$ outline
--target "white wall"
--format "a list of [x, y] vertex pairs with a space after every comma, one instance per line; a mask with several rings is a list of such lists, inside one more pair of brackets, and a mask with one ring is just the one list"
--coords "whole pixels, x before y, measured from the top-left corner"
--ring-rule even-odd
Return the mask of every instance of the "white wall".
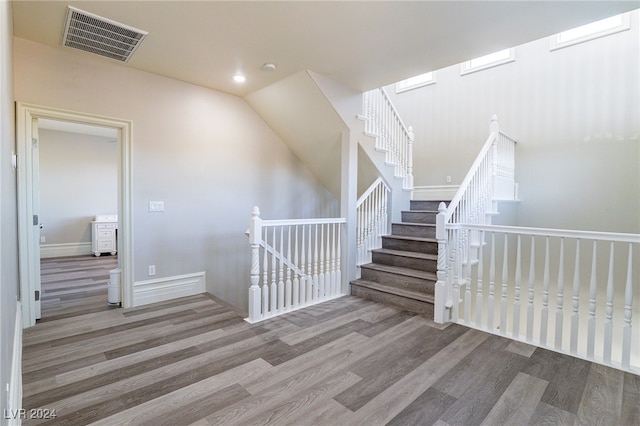
[[118, 145], [113, 138], [45, 129], [39, 129], [40, 175], [40, 221], [45, 225], [40, 234], [46, 238], [45, 244], [62, 244], [91, 242], [91, 222], [97, 214], [118, 214]]
[[640, 68], [638, 10], [632, 13], [631, 30], [550, 52], [550, 41], [546, 38], [516, 47], [516, 62], [461, 76], [458, 65], [436, 71], [436, 84], [397, 94], [392, 86], [387, 88], [404, 121], [415, 128], [414, 171], [416, 185], [445, 185], [446, 176], [452, 176], [452, 184], [460, 184], [487, 136], [490, 117], [496, 112], [502, 130], [517, 139], [517, 173], [521, 202], [515, 210], [516, 225], [640, 233]]
[[[3, 0], [0, 4], [0, 192], [0, 329], [0, 410], [3, 414], [7, 408], [7, 395], [6, 386], [10, 382], [12, 363], [12, 356], [14, 349], [14, 332], [18, 291], [17, 232], [16, 175], [11, 166], [11, 157], [15, 149], [15, 121], [13, 97], [13, 65], [12, 50], [13, 37], [11, 3]], [[5, 425], [7, 421], [3, 415], [0, 419], [0, 424]]]
[[[263, 218], [336, 217], [339, 203], [318, 182], [299, 160], [243, 99], [237, 97], [140, 71], [85, 53], [49, 47], [15, 37], [15, 99], [24, 102], [133, 120], [133, 226], [135, 281], [147, 280], [148, 265], [156, 265], [157, 278], [206, 271], [208, 291], [245, 310], [249, 280], [249, 247], [245, 233], [253, 205], [259, 205]], [[148, 201], [165, 201], [165, 213], [148, 213]]]

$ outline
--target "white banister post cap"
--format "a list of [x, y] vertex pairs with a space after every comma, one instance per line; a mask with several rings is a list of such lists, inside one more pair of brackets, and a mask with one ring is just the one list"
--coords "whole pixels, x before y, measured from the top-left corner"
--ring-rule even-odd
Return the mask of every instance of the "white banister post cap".
[[260, 215], [260, 211], [258, 207], [259, 206], [254, 206], [252, 210], [252, 216], [256, 217]]
[[446, 209], [446, 204], [444, 202], [440, 202], [438, 209], [439, 213], [445, 213], [447, 208]]
[[499, 131], [498, 119], [496, 114], [493, 114], [491, 118], [490, 131], [491, 132], [495, 132]]

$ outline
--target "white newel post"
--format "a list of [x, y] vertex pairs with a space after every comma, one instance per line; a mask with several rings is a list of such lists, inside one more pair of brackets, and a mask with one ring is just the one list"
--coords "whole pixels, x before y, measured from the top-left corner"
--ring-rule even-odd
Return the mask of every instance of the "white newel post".
[[249, 316], [249, 322], [255, 322], [261, 319], [262, 315], [261, 306], [261, 290], [259, 286], [259, 276], [260, 270], [259, 253], [262, 233], [261, 228], [261, 221], [259, 208], [256, 205], [252, 210], [252, 215], [249, 228], [249, 236], [251, 251], [251, 266], [250, 279], [251, 285], [249, 291], [249, 302], [248, 306]]
[[435, 287], [434, 320], [437, 323], [444, 323], [449, 321], [450, 311], [447, 306], [448, 295], [449, 291], [447, 287], [447, 267], [446, 263], [447, 253], [447, 239], [445, 225], [445, 219], [446, 207], [445, 203], [441, 202], [438, 209], [439, 213], [436, 217], [436, 238], [438, 242], [437, 280]]
[[493, 114], [491, 118], [490, 127], [490, 133], [493, 137], [493, 140], [491, 148], [492, 153], [491, 157], [491, 183], [492, 197], [498, 193], [498, 177], [497, 179], [498, 171], [498, 147], [499, 125], [497, 119], [497, 115]]
[[409, 125], [408, 131], [408, 135], [407, 158], [407, 170], [406, 189], [413, 190], [414, 186], [413, 181], [413, 148], [414, 138], [413, 127]]

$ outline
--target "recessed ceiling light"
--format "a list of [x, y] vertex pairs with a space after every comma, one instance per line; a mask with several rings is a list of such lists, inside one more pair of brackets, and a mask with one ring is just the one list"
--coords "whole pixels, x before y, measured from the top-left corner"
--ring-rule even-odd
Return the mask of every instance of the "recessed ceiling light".
[[246, 81], [246, 77], [244, 75], [240, 74], [237, 74], [233, 76], [233, 80], [237, 83], [243, 83]]
[[275, 71], [276, 69], [276, 65], [272, 63], [266, 63], [260, 68], [264, 71]]

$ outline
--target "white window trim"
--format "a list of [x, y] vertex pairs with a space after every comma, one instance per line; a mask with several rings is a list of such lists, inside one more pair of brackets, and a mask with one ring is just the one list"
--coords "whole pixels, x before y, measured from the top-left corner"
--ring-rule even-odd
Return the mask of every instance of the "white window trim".
[[505, 64], [510, 63], [515, 61], [515, 48], [509, 48], [509, 57], [478, 66], [472, 66], [471, 64], [472, 60], [466, 61], [460, 64], [460, 74], [463, 75], [470, 74], [479, 71], [491, 68]]
[[550, 38], [550, 50], [553, 51], [599, 38], [625, 31], [630, 29], [630, 13], [628, 12], [621, 15], [622, 19], [621, 25], [587, 35], [571, 40], [560, 42], [559, 40], [563, 32], [556, 34]]
[[[417, 88], [426, 86], [431, 85], [436, 83], [436, 71], [430, 72], [431, 76], [430, 80], [420, 81], [421, 82], [411, 84], [407, 83], [410, 79], [403, 80], [395, 84], [396, 94], [412, 90]], [[424, 73], [427, 74], [429, 73]]]

